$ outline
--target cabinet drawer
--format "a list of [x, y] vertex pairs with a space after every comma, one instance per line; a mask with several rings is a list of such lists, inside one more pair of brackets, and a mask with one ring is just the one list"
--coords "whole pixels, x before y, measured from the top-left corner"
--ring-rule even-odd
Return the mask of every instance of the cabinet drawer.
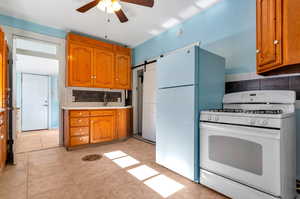
[[76, 128], [72, 127], [74, 128], [70, 128], [70, 136], [84, 136], [89, 135], [89, 127], [74, 127]]
[[100, 110], [96, 111], [90, 111], [90, 116], [103, 116], [110, 115], [114, 115], [115, 111], [113, 110]]
[[70, 126], [72, 127], [76, 127], [89, 126], [89, 118], [70, 118]]
[[89, 115], [89, 111], [70, 111], [70, 117], [88, 117]]
[[71, 146], [76, 146], [80, 145], [89, 144], [89, 136], [83, 136], [79, 137], [71, 137], [70, 140], [70, 146], [73, 147]]

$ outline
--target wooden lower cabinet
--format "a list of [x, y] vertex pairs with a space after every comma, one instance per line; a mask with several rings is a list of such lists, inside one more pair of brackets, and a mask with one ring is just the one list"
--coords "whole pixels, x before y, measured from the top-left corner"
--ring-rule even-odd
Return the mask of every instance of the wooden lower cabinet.
[[93, 117], [90, 118], [90, 141], [91, 143], [95, 143], [106, 142], [114, 140], [116, 136], [115, 119], [115, 117], [114, 112], [113, 114]]
[[5, 121], [5, 113], [3, 112], [1, 113], [0, 114], [0, 170], [1, 172], [4, 168], [6, 163], [7, 157], [7, 133]]
[[131, 136], [132, 131], [132, 127], [131, 110], [133, 109], [121, 109], [117, 111], [117, 124], [118, 138], [120, 139], [124, 139]]
[[90, 110], [84, 110], [78, 111], [76, 110], [64, 111], [64, 133], [65, 145], [67, 148], [74, 147], [82, 145], [93, 144], [125, 139], [131, 136], [132, 128], [132, 108], [121, 109]]

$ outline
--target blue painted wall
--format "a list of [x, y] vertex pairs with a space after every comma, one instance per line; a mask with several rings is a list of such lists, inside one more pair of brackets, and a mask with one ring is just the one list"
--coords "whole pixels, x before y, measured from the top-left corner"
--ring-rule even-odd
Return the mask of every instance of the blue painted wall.
[[[139, 64], [150, 58], [156, 57], [164, 53], [196, 42], [201, 41], [201, 47], [209, 51], [222, 56], [226, 58], [226, 74], [241, 73], [254, 72], [256, 63], [256, 5], [255, 0], [221, 0], [221, 2], [206, 10], [201, 12], [195, 16], [181, 24], [157, 36], [134, 48], [134, 64]], [[178, 37], [176, 33], [181, 27], [183, 30], [183, 34]]]
[[61, 38], [65, 38], [66, 34], [66, 32], [62, 30], [38, 24], [20, 19], [14, 17], [3, 15], [0, 14], [0, 24], [17, 28], [24, 30], [33, 32], [50, 36]]

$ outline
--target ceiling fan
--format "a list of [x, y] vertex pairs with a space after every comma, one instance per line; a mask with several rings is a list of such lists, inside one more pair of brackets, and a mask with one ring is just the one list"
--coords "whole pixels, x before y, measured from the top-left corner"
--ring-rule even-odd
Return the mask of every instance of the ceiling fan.
[[91, 8], [96, 7], [103, 11], [107, 13], [115, 13], [119, 19], [121, 23], [124, 23], [128, 21], [128, 19], [127, 17], [121, 8], [121, 6], [120, 2], [123, 2], [130, 3], [142, 6], [151, 7], [155, 6], [154, 5], [154, 0], [95, 0], [77, 9], [78, 12], [84, 13], [91, 9]]

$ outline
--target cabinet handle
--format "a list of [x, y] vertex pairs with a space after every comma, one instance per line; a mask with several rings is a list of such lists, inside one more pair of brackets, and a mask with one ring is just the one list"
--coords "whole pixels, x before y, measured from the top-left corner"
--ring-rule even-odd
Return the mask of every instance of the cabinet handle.
[[260, 52], [259, 48], [258, 50], [257, 48], [256, 53], [259, 54]]
[[279, 40], [274, 40], [274, 45], [275, 45], [279, 44]]
[[0, 138], [1, 140], [4, 139], [4, 135], [1, 135]]

